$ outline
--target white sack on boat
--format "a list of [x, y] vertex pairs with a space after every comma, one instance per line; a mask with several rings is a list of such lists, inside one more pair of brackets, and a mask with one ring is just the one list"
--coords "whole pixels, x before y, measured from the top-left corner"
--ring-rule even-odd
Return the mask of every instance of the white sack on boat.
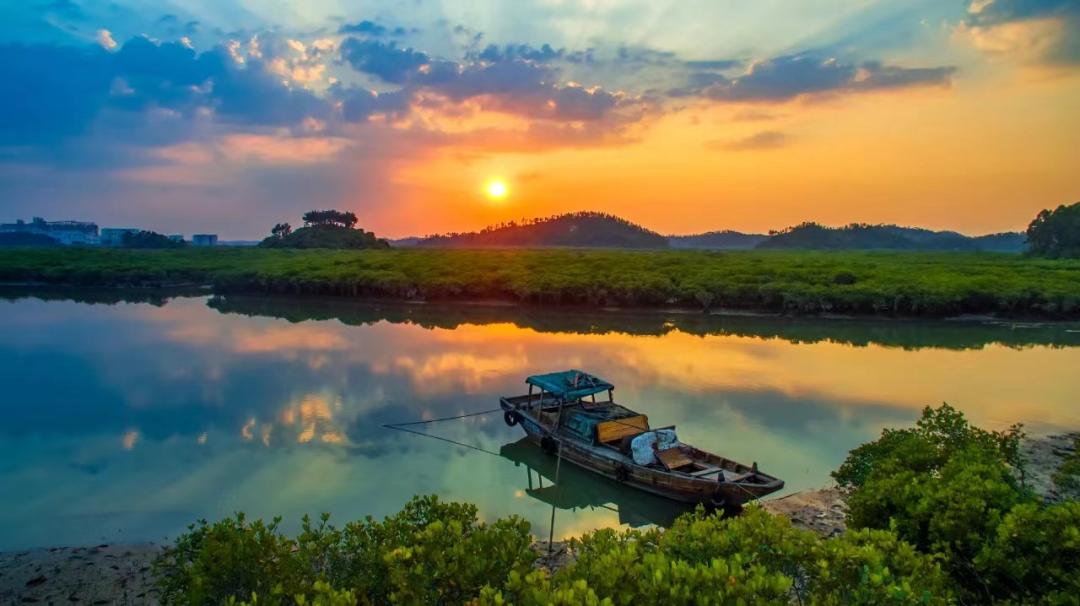
[[644, 466], [655, 463], [654, 444], [657, 450], [666, 450], [680, 445], [674, 430], [667, 429], [644, 433], [631, 441], [632, 456], [636, 464]]
[[646, 432], [635, 438], [631, 442], [632, 456], [636, 464], [643, 466], [651, 464], [655, 461], [653, 446], [657, 441], [657, 437], [654, 432]]

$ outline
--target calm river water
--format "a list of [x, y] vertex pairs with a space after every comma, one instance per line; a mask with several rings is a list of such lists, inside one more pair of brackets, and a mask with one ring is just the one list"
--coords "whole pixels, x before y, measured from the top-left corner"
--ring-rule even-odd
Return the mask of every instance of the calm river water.
[[303, 514], [330, 511], [339, 524], [369, 514], [380, 516], [396, 511], [414, 494], [437, 493], [445, 498], [475, 502], [487, 520], [514, 513], [533, 521], [535, 534], [545, 538], [553, 499], [559, 508], [555, 535], [570, 536], [604, 525], [666, 523], [680, 508], [565, 466], [556, 499], [551, 463], [496, 414], [416, 427], [421, 431], [476, 446], [487, 453], [382, 427], [386, 424], [438, 418], [498, 408], [498, 396], [523, 393], [526, 375], [573, 368], [584, 369], [616, 384], [616, 399], [660, 425], [675, 424], [681, 440], [760, 467], [786, 480], [789, 492], [825, 485], [849, 449], [876, 437], [883, 427], [913, 424], [922, 407], [948, 401], [979, 425], [995, 429], [1024, 421], [1033, 434], [1080, 427], [1080, 327], [948, 322], [861, 321], [718, 317], [678, 314], [555, 313], [493, 307], [374, 306], [340, 302], [198, 297], [115, 304], [116, 293], [0, 293], [0, 549], [171, 539], [196, 518], [218, 519], [240, 510], [252, 517], [284, 516], [286, 530], [294, 530]]

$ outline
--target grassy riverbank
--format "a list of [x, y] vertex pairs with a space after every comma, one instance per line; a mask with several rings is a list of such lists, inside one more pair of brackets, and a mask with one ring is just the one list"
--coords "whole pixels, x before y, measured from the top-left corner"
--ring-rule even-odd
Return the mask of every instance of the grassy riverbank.
[[978, 313], [1066, 317], [1080, 316], [1080, 261], [1054, 261], [991, 253], [937, 253], [762, 251], [728, 252], [682, 251], [486, 250], [386, 250], [380, 251], [272, 250], [248, 248], [141, 251], [106, 249], [45, 249], [0, 251], [0, 282], [28, 282], [82, 286], [209, 284], [220, 292], [237, 292], [421, 300], [500, 300], [538, 305], [723, 308], [802, 313], [841, 313], [939, 316]]

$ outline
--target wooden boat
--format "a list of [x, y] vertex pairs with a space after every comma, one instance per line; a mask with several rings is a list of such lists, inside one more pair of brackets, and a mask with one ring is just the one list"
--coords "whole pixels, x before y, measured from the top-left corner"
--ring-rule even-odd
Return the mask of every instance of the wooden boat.
[[[528, 377], [529, 392], [525, 395], [500, 398], [506, 424], [513, 426], [520, 424], [529, 438], [548, 454], [557, 455], [581, 467], [637, 489], [683, 502], [708, 504], [718, 507], [733, 507], [775, 493], [784, 487], [784, 481], [758, 471], [756, 462], [749, 466], [678, 442], [668, 448], [655, 450], [651, 461], [644, 465], [636, 463], [632, 451], [632, 442], [647, 433], [674, 430], [674, 426], [651, 428], [647, 417], [617, 404], [613, 399], [614, 385], [581, 371], [569, 371]], [[596, 401], [596, 393], [608, 393], [608, 401]]]

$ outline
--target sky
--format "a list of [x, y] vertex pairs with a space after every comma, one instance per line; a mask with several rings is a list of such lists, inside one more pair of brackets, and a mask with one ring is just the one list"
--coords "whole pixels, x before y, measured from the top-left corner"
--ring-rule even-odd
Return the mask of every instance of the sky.
[[[472, 230], [504, 221], [584, 210], [610, 212], [665, 234], [728, 230], [763, 232], [810, 220], [835, 226], [854, 222], [893, 223], [976, 234], [1022, 230], [1040, 209], [1080, 201], [1080, 0], [365, 0], [10, 0], [0, 6], [0, 219], [90, 220], [104, 227], [137, 227], [165, 233], [216, 233], [227, 239], [261, 239], [278, 221], [299, 225], [306, 210], [332, 208], [356, 212], [362, 228], [390, 238]], [[492, 182], [505, 185], [505, 196], [490, 196]]]

